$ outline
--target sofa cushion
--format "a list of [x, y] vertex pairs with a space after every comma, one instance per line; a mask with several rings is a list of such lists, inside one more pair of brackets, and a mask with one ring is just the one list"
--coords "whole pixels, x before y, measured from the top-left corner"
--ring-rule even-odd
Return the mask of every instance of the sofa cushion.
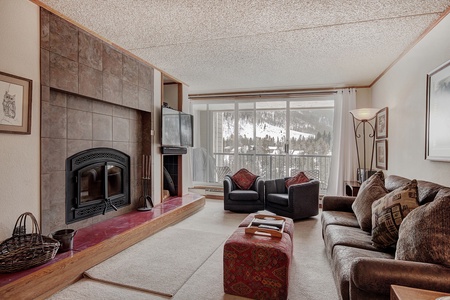
[[371, 232], [372, 226], [372, 203], [377, 200], [386, 195], [388, 192], [384, 186], [384, 175], [382, 171], [378, 171], [364, 182], [361, 185], [360, 189], [356, 198], [352, 205], [352, 208], [355, 214], [359, 224], [362, 229], [367, 232]]
[[294, 184], [297, 184], [309, 182], [311, 180], [303, 173], [305, 172], [300, 172], [294, 176], [287, 179], [286, 178], [285, 184], [286, 188], [290, 188], [288, 187]]
[[259, 195], [256, 191], [250, 190], [234, 190], [229, 193], [229, 199], [235, 201], [254, 201], [259, 199]]
[[351, 212], [339, 211], [322, 211], [321, 216], [322, 230], [324, 231], [328, 225], [338, 225], [352, 227], [360, 228], [357, 220], [355, 215]]
[[450, 219], [450, 189], [445, 188], [440, 190], [433, 202], [421, 206], [410, 213], [403, 221], [399, 229], [399, 237], [397, 245], [396, 259], [422, 262], [438, 264], [450, 267], [450, 249], [449, 245], [450, 239], [450, 233], [449, 229]]
[[372, 240], [375, 246], [382, 248], [388, 247], [395, 244], [398, 238], [398, 230], [404, 218], [414, 209], [418, 207], [418, 202], [417, 181], [413, 180], [404, 187], [398, 188], [372, 204]]
[[350, 299], [349, 292], [349, 284], [351, 267], [356, 258], [364, 257], [373, 258], [380, 258], [393, 259], [394, 255], [393, 254], [363, 249], [337, 245], [334, 249], [333, 253], [333, 257], [331, 263], [333, 273], [338, 291], [338, 295], [342, 297], [341, 299]]
[[421, 180], [418, 180], [418, 200], [420, 205], [433, 201], [439, 191], [439, 190], [444, 187], [440, 185], [435, 183]]
[[[435, 183], [422, 180], [417, 180], [418, 190], [418, 200], [421, 205], [433, 201], [433, 200], [438, 192], [443, 186]], [[388, 191], [392, 191], [398, 188], [402, 187], [406, 185], [410, 182], [410, 179], [395, 175], [389, 175], [385, 180], [385, 186]]]
[[411, 180], [407, 178], [396, 175], [390, 175], [386, 177], [385, 181], [385, 185], [386, 189], [390, 192], [399, 188], [406, 186]]
[[258, 176], [252, 173], [246, 169], [244, 168], [243, 168], [238, 171], [231, 177], [233, 181], [240, 189], [244, 190], [248, 190], [253, 184]]
[[[359, 228], [336, 225], [328, 225], [324, 233], [324, 237], [326, 249], [327, 258], [331, 258], [333, 253], [333, 249], [338, 245], [356, 248], [369, 250], [374, 251], [379, 251], [381, 250], [374, 246], [371, 240], [371, 235], [364, 231]], [[394, 248], [385, 248], [382, 252], [394, 254], [395, 250]]]

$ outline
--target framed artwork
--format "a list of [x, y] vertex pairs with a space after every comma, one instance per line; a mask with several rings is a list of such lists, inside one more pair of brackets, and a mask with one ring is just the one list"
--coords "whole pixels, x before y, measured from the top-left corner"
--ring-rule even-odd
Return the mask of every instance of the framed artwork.
[[31, 130], [31, 112], [32, 90], [32, 80], [27, 79], [6, 73], [0, 72], [0, 99], [1, 103], [0, 116], [0, 132], [23, 134], [30, 134]]
[[444, 161], [450, 161], [450, 135], [448, 132], [450, 125], [450, 60], [427, 75], [426, 128], [425, 158], [429, 160]]
[[387, 138], [388, 136], [388, 107], [386, 107], [382, 109], [376, 114], [376, 139]]
[[380, 141], [376, 141], [376, 168], [381, 169], [387, 170], [388, 168], [388, 141], [386, 140], [378, 140]]

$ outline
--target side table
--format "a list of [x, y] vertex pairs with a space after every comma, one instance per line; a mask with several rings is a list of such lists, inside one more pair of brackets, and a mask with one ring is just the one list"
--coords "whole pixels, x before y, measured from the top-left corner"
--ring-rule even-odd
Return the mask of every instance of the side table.
[[402, 286], [395, 285], [391, 285], [390, 300], [408, 300], [412, 299], [417, 300], [434, 300], [440, 297], [446, 296], [450, 297], [450, 294], [446, 293], [433, 291], [414, 288]]
[[344, 181], [344, 190], [345, 196], [354, 196], [356, 197], [360, 188], [361, 184], [357, 181]]

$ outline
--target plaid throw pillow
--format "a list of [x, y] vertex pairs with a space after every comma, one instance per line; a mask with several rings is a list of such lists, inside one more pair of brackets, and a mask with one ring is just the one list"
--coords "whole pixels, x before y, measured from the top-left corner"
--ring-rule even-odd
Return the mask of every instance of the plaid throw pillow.
[[252, 173], [246, 169], [242, 168], [231, 177], [233, 181], [240, 189], [244, 190], [248, 190], [253, 184], [258, 176]]

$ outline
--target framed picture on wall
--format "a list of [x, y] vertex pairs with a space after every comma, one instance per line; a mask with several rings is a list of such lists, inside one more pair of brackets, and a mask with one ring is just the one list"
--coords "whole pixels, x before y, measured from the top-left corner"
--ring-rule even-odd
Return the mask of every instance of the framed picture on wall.
[[388, 141], [386, 140], [378, 140], [380, 141], [376, 141], [376, 168], [381, 169], [387, 170], [388, 166]]
[[388, 136], [388, 107], [386, 107], [382, 109], [376, 114], [376, 139], [387, 138]]
[[31, 130], [31, 111], [32, 89], [32, 80], [27, 79], [6, 73], [0, 72], [0, 100], [1, 104], [0, 115], [0, 132], [23, 134], [30, 134]]
[[444, 161], [450, 161], [450, 135], [448, 131], [450, 127], [450, 60], [427, 75], [427, 92], [426, 115], [426, 149], [425, 158], [429, 160]]

